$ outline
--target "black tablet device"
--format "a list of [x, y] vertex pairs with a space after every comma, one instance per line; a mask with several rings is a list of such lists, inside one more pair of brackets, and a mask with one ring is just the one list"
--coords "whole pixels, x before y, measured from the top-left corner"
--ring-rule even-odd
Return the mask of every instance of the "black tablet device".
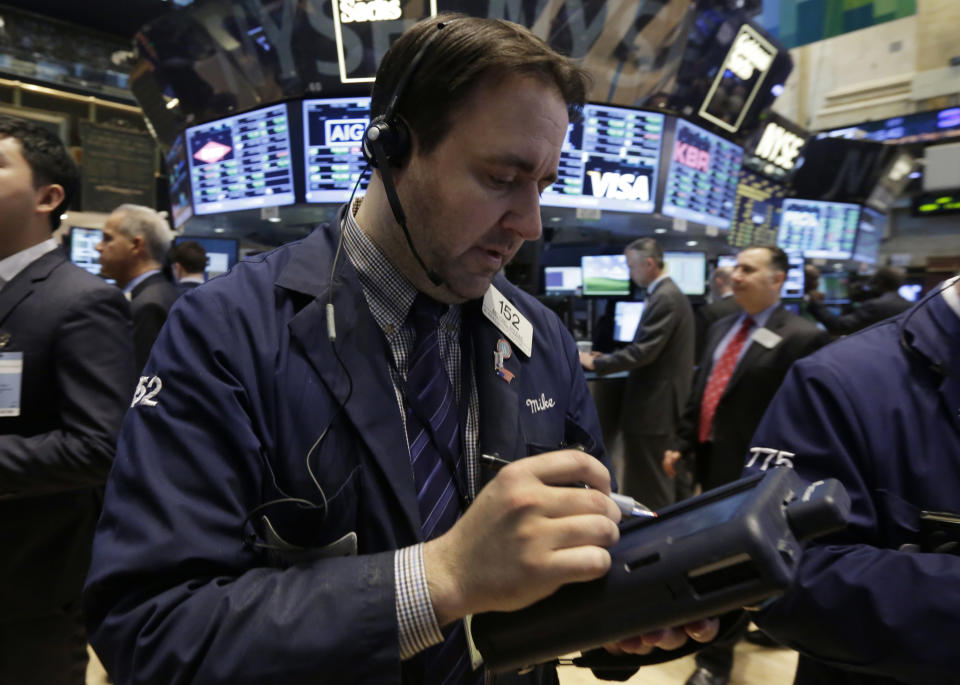
[[779, 468], [726, 485], [661, 510], [658, 518], [636, 518], [621, 524], [621, 539], [611, 550], [612, 566], [607, 575], [597, 580], [566, 585], [549, 597], [517, 612], [492, 612], [474, 617], [471, 632], [488, 668], [499, 672], [522, 669], [563, 655], [659, 629], [717, 615], [742, 607], [756, 605], [783, 592], [791, 583], [802, 552], [802, 541], [845, 527], [851, 503], [842, 485], [834, 479], [807, 484], [789, 468]]

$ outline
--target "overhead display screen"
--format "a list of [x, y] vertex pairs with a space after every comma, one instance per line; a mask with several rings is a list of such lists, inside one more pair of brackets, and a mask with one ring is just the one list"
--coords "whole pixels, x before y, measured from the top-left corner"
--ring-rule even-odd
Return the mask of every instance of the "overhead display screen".
[[189, 164], [186, 152], [185, 139], [182, 134], [176, 137], [170, 150], [165, 157], [169, 183], [169, 191], [171, 207], [172, 221], [174, 228], [178, 228], [193, 216], [193, 205], [190, 184], [190, 175]]
[[597, 104], [586, 104], [582, 121], [570, 125], [562, 148], [557, 181], [542, 193], [540, 205], [558, 207], [582, 207], [638, 213], [654, 212], [658, 169], [665, 118], [664, 114]]
[[288, 121], [285, 104], [279, 104], [186, 129], [191, 182], [196, 215], [208, 214], [260, 207], [292, 204], [295, 200]]
[[[362, 97], [303, 100], [303, 111], [305, 156], [306, 201], [316, 203], [341, 203], [347, 201], [358, 179], [366, 169], [366, 162], [362, 154], [362, 141], [364, 132], [369, 123], [369, 111], [370, 97]], [[364, 179], [357, 191], [364, 191], [369, 179]]]
[[75, 226], [70, 228], [70, 261], [80, 267], [95, 275], [99, 275], [101, 266], [99, 259], [100, 255], [94, 247], [102, 241], [102, 230]]
[[806, 258], [850, 259], [859, 222], [860, 206], [855, 204], [796, 199], [784, 199], [777, 245], [788, 252], [801, 252]]
[[871, 264], [876, 264], [879, 246], [883, 233], [887, 218], [886, 214], [866, 207], [861, 212], [852, 259], [858, 261]]
[[729, 229], [734, 209], [739, 175], [743, 153], [742, 148], [682, 119], [676, 119], [676, 132], [661, 210], [663, 214], [723, 229]]
[[740, 177], [736, 192], [735, 208], [732, 224], [727, 238], [730, 245], [741, 247], [752, 245], [772, 245], [776, 244], [784, 187], [780, 184], [748, 171], [741, 171]]

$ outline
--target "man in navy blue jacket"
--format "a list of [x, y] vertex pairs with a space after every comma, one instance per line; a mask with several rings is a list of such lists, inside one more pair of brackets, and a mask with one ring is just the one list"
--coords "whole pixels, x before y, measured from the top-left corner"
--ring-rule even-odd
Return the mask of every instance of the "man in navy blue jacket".
[[851, 522], [844, 531], [812, 541], [805, 551], [794, 587], [755, 620], [772, 637], [801, 652], [796, 681], [802, 685], [880, 685], [894, 683], [960, 683], [956, 638], [960, 633], [960, 560], [947, 538], [931, 549], [924, 548], [921, 511], [960, 513], [960, 308], [960, 281], [953, 280], [906, 312], [838, 342], [796, 363], [770, 406], [755, 435], [746, 470], [748, 474], [779, 466], [791, 466], [808, 482], [831, 477], [841, 480], [852, 498]]
[[[377, 165], [362, 203], [342, 208], [335, 224], [237, 267], [177, 303], [154, 348], [125, 424], [98, 532], [86, 593], [93, 643], [117, 683], [440, 683], [445, 674], [426, 653], [439, 645], [442, 653], [468, 614], [524, 607], [569, 582], [600, 577], [611, 565], [607, 548], [619, 535], [597, 418], [582, 374], [574, 341], [555, 316], [497, 274], [524, 242], [540, 236], [539, 193], [555, 180], [570, 109], [584, 100], [584, 74], [522, 27], [502, 21], [443, 16], [420, 23], [391, 46], [378, 71], [366, 144]], [[445, 444], [460, 456], [444, 461], [464, 512], [447, 532], [424, 540], [408, 427], [412, 402], [405, 390], [415, 334], [408, 312], [424, 296], [447, 306], [434, 333], [458, 409], [459, 439]], [[709, 640], [717, 626], [707, 622], [646, 639], [671, 648], [692, 636]], [[498, 682], [556, 683], [554, 670], [542, 668]], [[465, 648], [455, 653], [467, 673], [450, 682], [467, 683], [482, 677]], [[481, 453], [512, 462], [494, 474], [480, 471]], [[618, 648], [648, 650], [649, 644], [625, 643]], [[583, 481], [593, 489], [555, 487]], [[587, 452], [557, 448], [577, 444]]]

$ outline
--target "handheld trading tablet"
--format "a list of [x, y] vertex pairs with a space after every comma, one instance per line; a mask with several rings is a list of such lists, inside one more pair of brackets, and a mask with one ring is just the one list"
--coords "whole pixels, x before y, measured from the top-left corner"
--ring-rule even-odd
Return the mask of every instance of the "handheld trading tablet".
[[556, 657], [659, 629], [719, 615], [745, 606], [755, 605], [783, 593], [794, 578], [804, 541], [845, 527], [851, 503], [843, 486], [836, 479], [806, 483], [789, 468], [778, 468], [759, 475], [748, 477], [661, 510], [658, 518], [638, 518], [622, 523], [620, 540], [610, 551], [613, 565], [605, 577], [593, 581], [566, 585], [549, 597], [517, 612], [491, 612], [473, 617], [471, 633], [488, 669], [499, 672], [517, 670], [552, 660]]

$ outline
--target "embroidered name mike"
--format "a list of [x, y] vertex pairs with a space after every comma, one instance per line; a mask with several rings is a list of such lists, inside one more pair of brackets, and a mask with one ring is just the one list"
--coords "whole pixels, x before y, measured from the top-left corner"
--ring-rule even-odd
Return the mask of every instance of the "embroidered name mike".
[[535, 414], [555, 406], [555, 400], [552, 398], [546, 398], [544, 393], [541, 393], [540, 398], [532, 398], [526, 400], [526, 406], [530, 409], [532, 414]]

